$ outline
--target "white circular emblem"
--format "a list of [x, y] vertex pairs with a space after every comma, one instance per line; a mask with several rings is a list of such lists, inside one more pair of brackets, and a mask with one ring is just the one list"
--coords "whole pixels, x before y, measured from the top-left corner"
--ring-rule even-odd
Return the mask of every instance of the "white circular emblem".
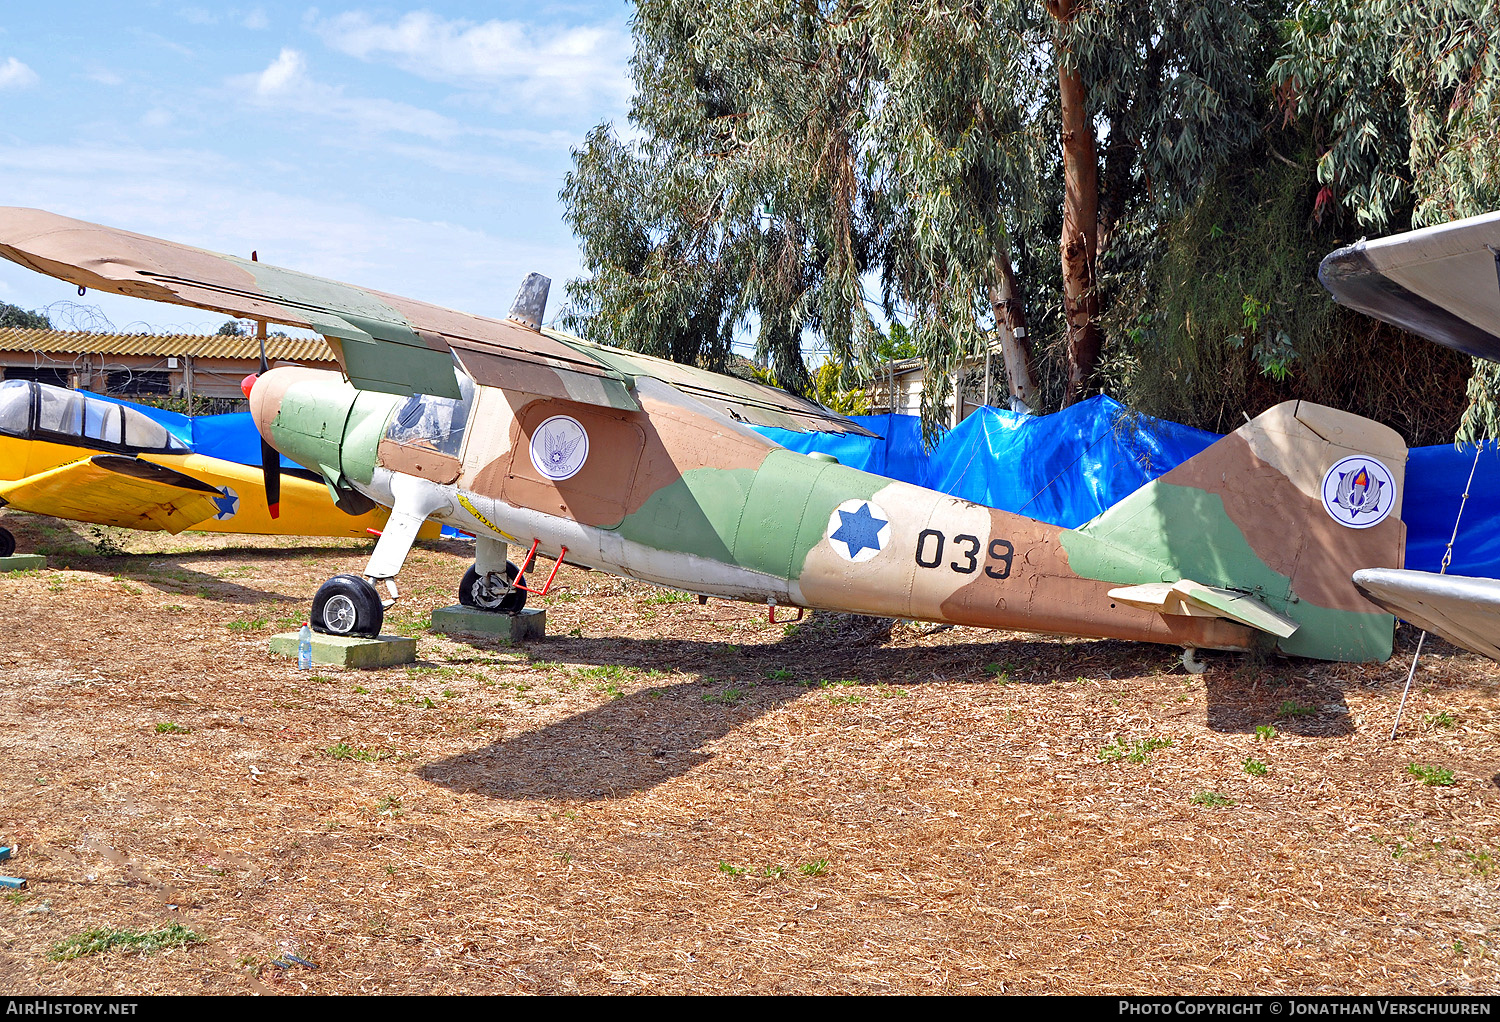
[[578, 421], [566, 415], [556, 415], [545, 420], [535, 429], [530, 446], [530, 454], [534, 467], [546, 478], [557, 481], [568, 479], [579, 472], [587, 459], [589, 451], [589, 439], [586, 431]]
[[1361, 529], [1373, 527], [1386, 519], [1394, 507], [1397, 497], [1396, 486], [1391, 471], [1377, 459], [1362, 454], [1338, 460], [1327, 472], [1322, 483], [1322, 502], [1329, 515], [1340, 524], [1348, 528]]
[[833, 549], [843, 557], [855, 563], [869, 560], [881, 552], [890, 542], [891, 530], [889, 516], [877, 505], [865, 499], [853, 499], [842, 502], [831, 514], [826, 535]]
[[233, 517], [237, 512], [240, 501], [239, 496], [235, 490], [227, 486], [217, 487], [220, 496], [213, 499], [217, 509], [213, 519], [222, 521]]

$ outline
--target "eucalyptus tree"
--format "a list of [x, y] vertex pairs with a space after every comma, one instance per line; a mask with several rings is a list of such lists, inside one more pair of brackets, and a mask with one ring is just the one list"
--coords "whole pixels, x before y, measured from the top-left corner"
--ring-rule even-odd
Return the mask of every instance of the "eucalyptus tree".
[[[1343, 209], [1371, 233], [1387, 233], [1500, 209], [1500, 50], [1500, 4], [1495, 0], [1311, 0], [1295, 7], [1284, 51], [1271, 72], [1287, 115], [1311, 121], [1320, 143], [1318, 207]], [[1469, 405], [1459, 433], [1465, 438], [1500, 435], [1500, 371], [1493, 363], [1477, 362], [1469, 384]]]
[[[578, 152], [563, 193], [589, 276], [569, 284], [571, 324], [603, 340], [712, 366], [724, 364], [735, 329], [756, 323], [758, 355], [791, 390], [807, 389], [802, 339], [815, 333], [841, 363], [867, 361], [881, 338], [865, 285], [876, 282], [887, 315], [906, 313], [935, 383], [923, 411], [931, 417], [955, 365], [999, 336], [1014, 406], [1039, 407], [1044, 388], [1076, 401], [1090, 384], [1101, 352], [1099, 263], [1128, 236], [1147, 239], [1255, 129], [1251, 109], [1277, 2], [1201, 0], [857, 0], [640, 0], [633, 24], [635, 97], [626, 141], [602, 125]], [[1032, 371], [1033, 294], [1053, 289], [1061, 294], [1064, 384], [1047, 389]], [[1036, 251], [1060, 212], [1060, 282], [1024, 279], [1019, 255]]]

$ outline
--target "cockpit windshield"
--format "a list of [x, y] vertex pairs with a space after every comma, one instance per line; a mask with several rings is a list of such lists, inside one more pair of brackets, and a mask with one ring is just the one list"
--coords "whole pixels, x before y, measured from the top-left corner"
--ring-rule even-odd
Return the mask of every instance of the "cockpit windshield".
[[27, 381], [17, 380], [7, 380], [0, 383], [0, 433], [18, 436], [25, 435], [30, 426], [31, 386]]
[[0, 433], [31, 439], [67, 442], [98, 449], [188, 453], [190, 448], [159, 423], [138, 410], [86, 394], [48, 385], [18, 380], [0, 381]]
[[464, 432], [474, 396], [474, 384], [466, 374], [458, 371], [457, 375], [461, 398], [456, 400], [419, 394], [412, 394], [395, 413], [387, 432], [387, 438], [398, 444], [429, 449], [455, 458], [459, 456]]

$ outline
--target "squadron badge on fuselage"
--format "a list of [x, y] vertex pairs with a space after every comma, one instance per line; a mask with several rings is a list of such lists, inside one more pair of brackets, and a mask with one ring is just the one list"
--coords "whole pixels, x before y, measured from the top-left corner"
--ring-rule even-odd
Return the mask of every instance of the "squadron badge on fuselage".
[[530, 455], [534, 466], [541, 475], [554, 481], [566, 480], [577, 474], [586, 462], [589, 451], [589, 439], [586, 430], [576, 419], [565, 415], [556, 415], [545, 420], [535, 429], [530, 446]]

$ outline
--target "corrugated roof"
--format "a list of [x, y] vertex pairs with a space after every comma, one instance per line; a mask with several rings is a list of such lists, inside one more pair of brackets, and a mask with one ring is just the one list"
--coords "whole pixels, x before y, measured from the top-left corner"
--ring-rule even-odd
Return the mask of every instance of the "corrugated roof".
[[[117, 334], [8, 327], [0, 329], [0, 351], [39, 353], [54, 352], [81, 354], [166, 356], [204, 358], [259, 359], [258, 340], [252, 336], [158, 334]], [[301, 362], [334, 362], [334, 355], [324, 338], [272, 337], [267, 338], [268, 359]]]

